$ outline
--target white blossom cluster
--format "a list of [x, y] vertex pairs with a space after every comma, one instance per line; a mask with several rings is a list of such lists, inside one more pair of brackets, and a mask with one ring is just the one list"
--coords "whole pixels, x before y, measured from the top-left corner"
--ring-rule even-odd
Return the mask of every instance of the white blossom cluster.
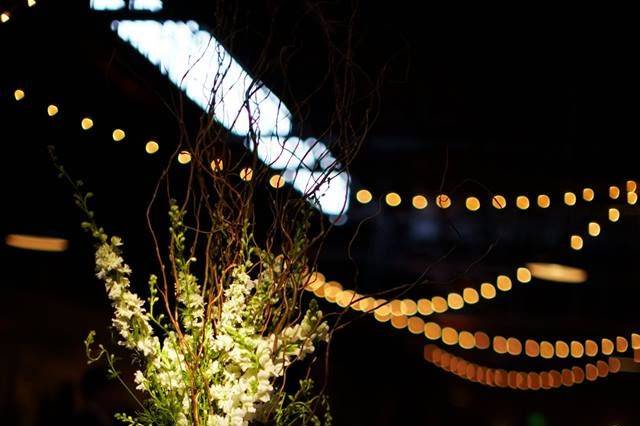
[[251, 278], [241, 266], [231, 273], [217, 320], [208, 318], [206, 307], [197, 279], [186, 268], [177, 275], [176, 294], [180, 307], [181, 331], [163, 328], [164, 339], [161, 344], [150, 324], [157, 321], [144, 309], [144, 303], [130, 288], [129, 278], [131, 271], [120, 255], [121, 240], [115, 237], [100, 244], [96, 252], [97, 277], [104, 281], [114, 309], [113, 325], [120, 337], [119, 344], [143, 355], [144, 368], [136, 371], [134, 379], [138, 389], [148, 396], [147, 402], [160, 413], [168, 413], [173, 423], [180, 425], [192, 425], [195, 399], [200, 424], [208, 426], [234, 426], [247, 425], [258, 416], [273, 398], [275, 387], [289, 365], [315, 351], [315, 342], [327, 340], [328, 326], [322, 319], [322, 313], [311, 307], [301, 320], [278, 333], [262, 333], [256, 329], [255, 320], [247, 312], [248, 303], [255, 293], [258, 280]]

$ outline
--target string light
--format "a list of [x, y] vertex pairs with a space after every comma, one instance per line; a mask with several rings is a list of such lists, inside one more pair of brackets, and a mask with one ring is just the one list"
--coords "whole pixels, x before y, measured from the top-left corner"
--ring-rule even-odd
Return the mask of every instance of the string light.
[[597, 237], [601, 233], [601, 229], [600, 225], [596, 222], [590, 222], [588, 225], [588, 231], [589, 235], [593, 237]]
[[147, 142], [145, 146], [145, 151], [149, 154], [153, 154], [158, 152], [159, 150], [159, 145], [156, 141], [152, 140], [151, 140]]
[[52, 117], [58, 114], [59, 110], [59, 109], [56, 105], [52, 104], [50, 104], [47, 108], [47, 113], [49, 117]]
[[501, 195], [496, 195], [492, 197], [492, 206], [496, 209], [502, 209], [506, 208], [507, 204], [505, 197]]
[[480, 201], [475, 197], [468, 197], [465, 202], [466, 208], [470, 211], [477, 211], [480, 207]]
[[2, 12], [4, 13], [0, 14], [0, 22], [5, 23], [9, 21], [11, 17], [10, 16], [9, 12]]
[[425, 196], [421, 195], [414, 195], [412, 199], [412, 204], [414, 208], [421, 210], [427, 207], [428, 206], [428, 202]]
[[577, 200], [577, 199], [576, 195], [572, 192], [566, 192], [564, 195], [564, 203], [568, 206], [573, 206], [576, 204]]
[[635, 192], [628, 192], [627, 195], [627, 200], [628, 204], [633, 205], [634, 205], [637, 203], [638, 199], [638, 194]]
[[251, 181], [253, 176], [253, 170], [250, 168], [243, 168], [240, 172], [240, 178], [245, 181]]
[[16, 101], [20, 101], [25, 97], [25, 93], [24, 90], [20, 89], [16, 89], [14, 92], [14, 98]]
[[271, 186], [276, 189], [282, 188], [284, 185], [284, 178], [279, 174], [275, 174], [274, 176], [273, 174], [269, 180], [270, 187]]
[[224, 170], [224, 164], [222, 159], [218, 158], [211, 161], [210, 165], [213, 172], [220, 172]]
[[126, 136], [125, 132], [121, 129], [117, 128], [119, 129], [115, 129], [112, 133], [112, 138], [115, 142], [119, 142], [123, 140]]
[[191, 154], [187, 151], [180, 151], [178, 155], [177, 159], [180, 164], [188, 164], [191, 160]]
[[436, 197], [436, 204], [439, 208], [444, 209], [448, 209], [451, 205], [451, 200], [449, 196], [445, 194], [441, 194]]
[[636, 192], [637, 190], [637, 183], [633, 180], [628, 180], [626, 183], [626, 191], [629, 192]]
[[528, 209], [530, 205], [529, 198], [523, 195], [521, 195], [517, 197], [516, 201], [516, 205], [519, 209], [524, 210]]
[[424, 348], [424, 359], [428, 362], [463, 379], [488, 386], [504, 388], [510, 388], [516, 390], [547, 390], [571, 386], [584, 383], [584, 380], [593, 381], [606, 377], [610, 374], [618, 373], [621, 369], [621, 363], [619, 359], [611, 357], [606, 362], [601, 360], [595, 364], [589, 363], [583, 367], [575, 366], [560, 371], [556, 370], [550, 370], [538, 372], [528, 371], [510, 371], [481, 366], [454, 355], [431, 344], [426, 344]]
[[537, 203], [540, 208], [546, 208], [550, 207], [551, 201], [549, 196], [545, 194], [542, 194], [537, 196]]
[[593, 189], [591, 188], [584, 188], [583, 191], [583, 199], [588, 202], [589, 202], [593, 201], [595, 197], [595, 193]]
[[385, 195], [385, 201], [388, 205], [392, 207], [396, 207], [400, 205], [401, 203], [401, 199], [400, 195], [394, 192], [391, 192]]
[[52, 252], [61, 252], [66, 250], [68, 246], [68, 242], [66, 239], [40, 236], [16, 234], [8, 234], [5, 240], [6, 246], [28, 250]]
[[86, 117], [81, 120], [81, 128], [86, 131], [92, 128], [94, 124], [92, 119], [88, 117]]
[[535, 278], [550, 281], [568, 283], [583, 283], [588, 279], [587, 272], [581, 269], [553, 263], [527, 263], [527, 267], [530, 271], [531, 275]]
[[609, 189], [609, 197], [614, 200], [618, 199], [620, 195], [620, 189], [616, 186], [610, 186]]
[[616, 208], [610, 208], [608, 211], [608, 217], [609, 221], [614, 222], [618, 222], [618, 221], [620, 218], [620, 211]]
[[361, 203], [362, 204], [366, 204], [372, 201], [372, 196], [371, 192], [365, 189], [360, 189], [362, 190], [357, 191], [356, 196], [357, 201]]
[[27, 0], [27, 5], [28, 7], [32, 7], [36, 5], [36, 0]]
[[570, 239], [570, 245], [572, 249], [577, 251], [582, 249], [583, 247], [583, 238], [577, 235], [572, 235]]

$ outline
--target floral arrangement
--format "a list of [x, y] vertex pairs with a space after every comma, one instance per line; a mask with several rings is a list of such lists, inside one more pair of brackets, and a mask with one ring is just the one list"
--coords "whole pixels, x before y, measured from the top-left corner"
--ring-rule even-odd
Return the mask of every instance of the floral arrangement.
[[59, 164], [52, 149], [51, 154], [60, 172], [74, 187], [76, 204], [87, 216], [82, 226], [95, 240], [96, 275], [104, 284], [113, 309], [112, 326], [119, 345], [134, 353], [134, 360], [138, 368], [133, 379], [137, 392], [129, 388], [116, 368], [116, 357], [103, 345], [94, 346], [95, 332], [91, 331], [85, 342], [87, 355], [90, 363], [106, 358], [111, 373], [126, 387], [141, 409], [134, 415], [118, 414], [116, 418], [129, 425], [247, 425], [251, 423], [298, 424], [331, 424], [326, 398], [314, 390], [314, 383], [309, 379], [300, 380], [297, 392], [287, 393], [284, 386], [288, 367], [315, 352], [317, 344], [328, 340], [329, 328], [313, 299], [303, 311], [300, 301], [302, 290], [310, 277], [303, 252], [306, 242], [302, 235], [286, 256], [273, 254], [256, 246], [251, 237], [249, 224], [245, 223], [240, 233], [228, 239], [228, 243], [241, 241], [232, 263], [225, 262], [222, 269], [211, 257], [207, 263], [207, 277], [216, 276], [215, 282], [199, 280], [194, 270], [197, 260], [187, 248], [189, 230], [185, 222], [185, 210], [171, 199], [169, 210], [169, 254], [172, 285], [160, 287], [158, 276], [152, 274], [148, 281], [149, 296], [145, 301], [133, 291], [130, 280], [132, 271], [123, 258], [123, 240], [116, 236], [110, 236], [96, 222], [88, 202], [94, 194], [83, 192], [83, 181], [73, 181]]

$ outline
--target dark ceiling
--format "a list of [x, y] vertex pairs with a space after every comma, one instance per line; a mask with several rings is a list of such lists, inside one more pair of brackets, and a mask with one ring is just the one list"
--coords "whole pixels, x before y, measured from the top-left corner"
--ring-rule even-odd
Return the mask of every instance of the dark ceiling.
[[[606, 224], [607, 187], [637, 177], [639, 94], [636, 30], [630, 11], [575, 8], [493, 7], [398, 1], [320, 3], [339, 31], [352, 30], [356, 40], [354, 56], [361, 71], [362, 87], [382, 75], [379, 115], [352, 169], [354, 189], [369, 188], [378, 201], [387, 191], [398, 191], [405, 201], [397, 208], [352, 204], [349, 223], [334, 230], [319, 261], [322, 271], [351, 288], [357, 271], [360, 292], [375, 292], [415, 281], [426, 269], [428, 283], [414, 287], [408, 295], [415, 298], [444, 294], [531, 261], [555, 262], [587, 268], [591, 278], [583, 285], [538, 282], [458, 314], [442, 314], [442, 323], [509, 336], [568, 339], [626, 334], [639, 329], [638, 208], [617, 203], [623, 216], [618, 224]], [[22, 251], [1, 245], [3, 296], [0, 300], [0, 332], [4, 349], [0, 357], [0, 416], [12, 424], [48, 424], [65, 416], [65, 406], [83, 406], [77, 399], [102, 404], [104, 414], [128, 405], [126, 394], [85, 368], [82, 340], [90, 327], [106, 333], [109, 314], [101, 286], [93, 279], [90, 245], [78, 227], [79, 217], [64, 186], [57, 181], [45, 147], [54, 143], [68, 166], [98, 194], [96, 211], [108, 230], [127, 236], [129, 262], [144, 275], [152, 266], [145, 255], [150, 246], [144, 222], [144, 210], [152, 187], [178, 137], [175, 122], [162, 101], [174, 102], [178, 95], [157, 70], [109, 31], [111, 20], [124, 14], [90, 13], [87, 1], [57, 2], [42, 0], [31, 10], [18, 1], [0, 2], [0, 10], [13, 10], [11, 21], [0, 25], [0, 142], [2, 146], [2, 217], [0, 235], [19, 233], [68, 237], [70, 250], [56, 254]], [[445, 373], [421, 360], [424, 338], [397, 331], [365, 317], [335, 336], [328, 382], [337, 425], [640, 425], [636, 396], [638, 375], [623, 374], [592, 384], [536, 393], [484, 387]], [[320, 43], [317, 25], [305, 15], [309, 3], [290, 1], [238, 2], [238, 39], [232, 53], [246, 65], [257, 59], [264, 34], [274, 30], [273, 56], [281, 45], [295, 48], [285, 99], [307, 92], [326, 64], [316, 48]], [[512, 204], [515, 195], [546, 193], [552, 197], [552, 208], [496, 211], [485, 204], [478, 213], [467, 212], [460, 203], [445, 212], [433, 207], [433, 196], [443, 190], [459, 200], [471, 194], [488, 199], [493, 192], [505, 194]], [[212, 2], [165, 1], [162, 19], [195, 19], [206, 27], [215, 25]], [[458, 353], [479, 363], [502, 368], [545, 369], [542, 363], [475, 351]], [[320, 92], [311, 104], [308, 133], [324, 127], [332, 104], [328, 94]], [[602, 237], [586, 240], [584, 251], [568, 250], [569, 235], [583, 232], [591, 219], [603, 223]], [[596, 201], [567, 208], [560, 203], [563, 191], [579, 191], [587, 185], [596, 189]], [[407, 202], [414, 193], [425, 193], [432, 204], [421, 212]], [[160, 155], [149, 158], [142, 147], [149, 136], [161, 141]], [[127, 143], [114, 145], [109, 136], [115, 125], [127, 129]], [[85, 113], [96, 121], [94, 132], [83, 132], [78, 124]], [[53, 121], [44, 113], [47, 103], [61, 104], [61, 112]], [[277, 70], [263, 77], [271, 88], [283, 86]], [[352, 248], [353, 261], [347, 260], [348, 242], [366, 217]], [[12, 92], [20, 86], [28, 95], [18, 104]], [[187, 103], [187, 119], [196, 120], [198, 109]], [[352, 23], [347, 16], [355, 6], [359, 17]]]

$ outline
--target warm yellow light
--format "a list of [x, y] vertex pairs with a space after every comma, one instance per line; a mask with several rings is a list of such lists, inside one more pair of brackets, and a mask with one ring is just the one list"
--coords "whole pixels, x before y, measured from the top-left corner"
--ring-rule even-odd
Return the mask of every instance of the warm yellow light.
[[408, 319], [407, 326], [408, 330], [413, 334], [422, 334], [424, 331], [424, 321], [420, 318], [415, 316]]
[[397, 316], [399, 316], [403, 315], [402, 312], [402, 302], [399, 300], [395, 299], [390, 302], [390, 307], [392, 315]]
[[220, 172], [224, 170], [224, 164], [222, 159], [218, 158], [211, 161], [210, 165], [213, 172]]
[[459, 346], [465, 349], [471, 349], [475, 347], [475, 340], [474, 335], [467, 331], [462, 331], [459, 333], [458, 340]]
[[442, 331], [440, 325], [436, 323], [432, 322], [427, 322], [425, 325], [424, 329], [424, 333], [427, 338], [431, 340], [437, 340], [441, 338]]
[[604, 338], [601, 341], [601, 350], [602, 354], [607, 356], [612, 354], [614, 350], [614, 343], [610, 339]]
[[402, 329], [406, 327], [408, 321], [406, 317], [404, 316], [392, 316], [391, 319], [391, 323], [394, 328], [398, 329]]
[[610, 208], [608, 212], [608, 217], [611, 222], [617, 222], [620, 218], [620, 211], [616, 208]]
[[336, 297], [336, 301], [337, 305], [343, 308], [347, 307], [347, 306], [351, 305], [356, 298], [355, 292], [351, 290], [344, 290], [340, 292], [339, 292]]
[[581, 342], [576, 341], [572, 341], [570, 344], [571, 352], [571, 356], [574, 358], [581, 358], [584, 354], [584, 347]]
[[388, 205], [392, 207], [396, 207], [401, 204], [401, 199], [400, 195], [394, 192], [389, 192], [385, 197], [385, 201]]
[[588, 277], [587, 272], [582, 269], [551, 263], [527, 263], [527, 267], [533, 277], [544, 280], [557, 282], [572, 283], [582, 283], [586, 281]]
[[484, 299], [491, 299], [495, 298], [496, 294], [496, 289], [494, 285], [490, 283], [482, 283], [480, 289], [480, 293]]
[[583, 247], [583, 238], [577, 235], [572, 235], [570, 239], [570, 245], [572, 249], [577, 250], [581, 250]]
[[36, 0], [27, 0], [27, 3], [28, 7], [32, 7], [36, 5]]
[[517, 197], [516, 202], [517, 207], [522, 210], [525, 210], [529, 208], [530, 204], [528, 197], [522, 195]]
[[306, 282], [305, 289], [309, 291], [314, 291], [323, 285], [324, 285], [325, 281], [325, 277], [322, 273], [318, 272], [313, 272], [308, 278]]
[[468, 197], [465, 202], [465, 205], [468, 210], [473, 211], [477, 211], [480, 207], [480, 201], [475, 197]]
[[637, 203], [638, 199], [638, 194], [635, 192], [628, 192], [627, 195], [627, 200], [628, 204], [633, 205], [634, 205]]
[[627, 351], [629, 347], [629, 344], [627, 339], [621, 336], [617, 336], [619, 337], [616, 337], [616, 351], [620, 353], [623, 353]]
[[456, 293], [450, 293], [447, 298], [447, 302], [449, 307], [452, 309], [456, 310], [460, 309], [464, 306], [464, 302], [463, 298], [460, 294]]
[[479, 295], [477, 291], [473, 288], [465, 288], [463, 291], [463, 298], [465, 303], [470, 304], [474, 304], [478, 302], [479, 300]]
[[540, 346], [536, 341], [532, 340], [526, 340], [525, 343], [525, 352], [527, 356], [532, 357], [538, 357], [540, 354]]
[[521, 354], [522, 352], [522, 344], [518, 339], [511, 337], [507, 339], [507, 350], [509, 354], [516, 356]]
[[450, 327], [444, 327], [442, 330], [442, 342], [448, 345], [454, 345], [458, 343], [458, 332], [454, 329]]
[[503, 209], [506, 207], [507, 203], [505, 197], [501, 195], [495, 195], [492, 199], [492, 206], [497, 209]]
[[639, 350], [640, 348], [640, 334], [634, 333], [631, 336], [631, 343], [632, 349], [637, 350]]
[[544, 194], [540, 194], [537, 198], [537, 203], [540, 208], [547, 208], [550, 206], [551, 202], [550, 198], [548, 195]]
[[49, 117], [52, 117], [58, 114], [59, 110], [57, 106], [53, 104], [52, 104], [47, 107], [47, 113]]
[[573, 206], [576, 204], [577, 200], [577, 199], [576, 195], [572, 192], [566, 192], [564, 195], [564, 203], [568, 206]]
[[440, 208], [445, 209], [450, 207], [451, 205], [451, 200], [449, 196], [445, 194], [441, 194], [436, 197], [436, 205]]
[[92, 119], [88, 117], [86, 117], [81, 120], [81, 128], [84, 130], [88, 130], [92, 128], [94, 124]]
[[155, 141], [151, 140], [147, 142], [145, 146], [145, 151], [149, 154], [153, 154], [159, 151], [159, 144]]
[[553, 344], [547, 341], [542, 341], [540, 344], [540, 355], [542, 358], [549, 359], [553, 357], [554, 355], [554, 348]]
[[0, 22], [5, 23], [9, 21], [10, 20], [10, 16], [9, 12], [2, 12], [4, 13], [0, 14]]
[[474, 333], [475, 344], [478, 349], [487, 349], [491, 346], [491, 341], [489, 337], [486, 333], [478, 331]]
[[493, 339], [493, 349], [496, 353], [500, 354], [504, 354], [507, 353], [507, 341], [504, 337], [500, 336], [495, 336]]
[[417, 306], [416, 302], [410, 299], [405, 299], [403, 300], [402, 300], [400, 305], [401, 313], [404, 315], [411, 316], [416, 314], [417, 310]]
[[620, 195], [620, 189], [616, 186], [610, 186], [609, 189], [609, 197], [612, 199], [618, 199]]
[[517, 269], [516, 276], [517, 280], [522, 283], [527, 283], [531, 281], [532, 276], [531, 272], [528, 268], [522, 267], [521, 267]]
[[556, 356], [560, 358], [567, 358], [569, 355], [570, 350], [568, 345], [566, 342], [562, 341], [556, 341], [555, 348]]
[[586, 365], [586, 371], [585, 375], [587, 380], [591, 381], [595, 381], [597, 379], [598, 375], [598, 370], [596, 366], [590, 363]]
[[584, 200], [589, 202], [594, 200], [595, 194], [595, 193], [593, 189], [589, 188], [585, 188], [584, 187], [582, 196]]
[[433, 313], [432, 304], [431, 306], [431, 301], [427, 299], [419, 299], [417, 303], [417, 311], [422, 315], [426, 315], [424, 316], [430, 315]]
[[181, 164], [188, 164], [191, 160], [191, 154], [187, 151], [181, 151], [178, 155], [178, 162]]
[[636, 192], [637, 190], [637, 183], [633, 180], [628, 180], [626, 183], [626, 191], [629, 192]]
[[442, 313], [448, 310], [448, 306], [447, 302], [445, 298], [438, 296], [436, 296], [431, 299], [432, 309], [437, 313]]
[[5, 240], [6, 245], [17, 248], [29, 250], [53, 252], [60, 252], [66, 250], [68, 246], [68, 241], [65, 239], [30, 235], [14, 234], [8, 234]]
[[425, 196], [421, 195], [415, 195], [412, 199], [412, 204], [414, 208], [419, 209], [423, 209], [427, 207], [428, 203], [428, 202]]
[[245, 181], [251, 181], [253, 176], [253, 170], [250, 168], [243, 168], [240, 172], [240, 178]]
[[601, 229], [600, 225], [596, 222], [590, 222], [588, 225], [588, 231], [589, 235], [593, 237], [597, 237], [601, 233]]
[[115, 129], [112, 133], [112, 137], [115, 142], [118, 142], [123, 140], [126, 136], [125, 132], [121, 129], [117, 128], [119, 129]]
[[283, 187], [285, 182], [283, 177], [281, 175], [277, 174], [270, 177], [269, 183], [272, 187], [277, 189]]
[[585, 345], [585, 354], [590, 357], [595, 357], [598, 353], [598, 345], [595, 341], [591, 340], [586, 340]]
[[25, 96], [25, 92], [21, 89], [18, 89], [14, 91], [14, 97], [16, 101], [18, 101], [22, 100]]
[[502, 291], [508, 291], [512, 289], [512, 283], [511, 279], [507, 276], [503, 275], [501, 275], [497, 277], [497, 281], [496, 283], [498, 288]]
[[372, 201], [372, 196], [371, 192], [365, 189], [360, 189], [362, 190], [357, 191], [356, 196], [357, 201], [361, 203], [362, 204], [366, 204]]

